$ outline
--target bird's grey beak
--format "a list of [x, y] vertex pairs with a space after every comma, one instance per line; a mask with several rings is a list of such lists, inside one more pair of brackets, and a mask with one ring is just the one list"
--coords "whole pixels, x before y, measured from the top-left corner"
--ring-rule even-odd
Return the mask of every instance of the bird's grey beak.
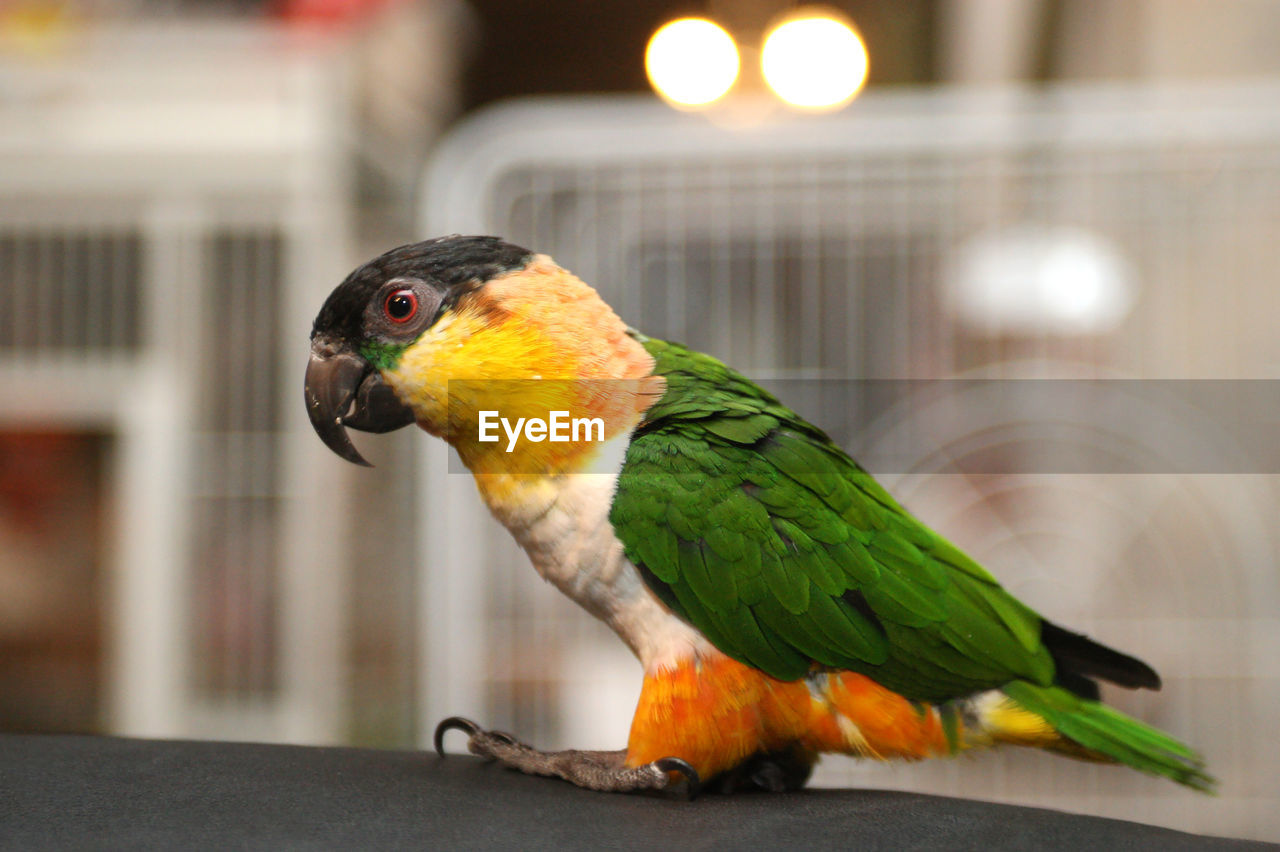
[[412, 410], [397, 398], [393, 390], [382, 381], [378, 372], [362, 357], [334, 346], [321, 337], [313, 341], [305, 377], [305, 399], [309, 417], [314, 429], [326, 446], [343, 458], [356, 464], [371, 466], [360, 454], [352, 443], [345, 427], [376, 433], [388, 432], [412, 424], [415, 420]]

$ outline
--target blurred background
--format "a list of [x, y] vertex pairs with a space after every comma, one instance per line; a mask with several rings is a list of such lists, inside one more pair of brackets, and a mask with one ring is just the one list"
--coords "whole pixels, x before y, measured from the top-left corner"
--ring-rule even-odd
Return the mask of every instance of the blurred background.
[[[442, 232], [492, 232], [551, 255], [592, 283], [630, 324], [711, 352], [773, 386], [850, 448], [879, 452], [906, 429], [927, 431], [934, 447], [882, 477], [910, 508], [986, 564], [1017, 594], [1052, 617], [1147, 659], [1167, 677], [1161, 695], [1107, 694], [1115, 703], [1201, 747], [1223, 786], [1214, 800], [1132, 773], [1011, 750], [915, 766], [826, 759], [814, 783], [910, 789], [1045, 805], [1233, 836], [1279, 838], [1280, 596], [1276, 475], [1245, 472], [1209, 413], [1155, 397], [1139, 419], [1087, 404], [1028, 443], [1018, 429], [1038, 417], [1007, 397], [893, 409], [867, 422], [844, 392], [850, 379], [1022, 378], [1271, 380], [1280, 365], [1280, 4], [1261, 0], [846, 0], [817, 10], [776, 0], [653, 2], [470, 0], [3, 0], [0, 4], [0, 575], [0, 729], [419, 747], [442, 716], [463, 713], [547, 747], [621, 747], [639, 689], [641, 669], [616, 639], [539, 581], [435, 443], [408, 433], [357, 441], [378, 467], [360, 471], [331, 455], [310, 432], [300, 394], [309, 325], [324, 297], [354, 265], [392, 246]], [[1144, 460], [1147, 472], [1120, 474], [1069, 463], [1101, 451]], [[1158, 455], [1170, 445], [1196, 448], [1196, 473]], [[837, 28], [787, 31], [781, 25], [826, 16]], [[703, 24], [656, 38], [664, 24], [693, 15]]]

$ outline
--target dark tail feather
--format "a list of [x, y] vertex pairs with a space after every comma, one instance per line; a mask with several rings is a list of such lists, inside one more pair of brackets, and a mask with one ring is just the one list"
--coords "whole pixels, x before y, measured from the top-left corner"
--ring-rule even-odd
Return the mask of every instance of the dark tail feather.
[[1100, 700], [1101, 696], [1099, 685], [1095, 680], [1080, 674], [1066, 670], [1059, 666], [1054, 683], [1083, 698], [1094, 700]]
[[1129, 688], [1146, 688], [1156, 690], [1161, 689], [1161, 681], [1157, 673], [1142, 661], [1106, 647], [1081, 634], [1066, 630], [1048, 621], [1043, 621], [1041, 639], [1054, 659], [1059, 671], [1059, 682], [1069, 689], [1093, 676]]

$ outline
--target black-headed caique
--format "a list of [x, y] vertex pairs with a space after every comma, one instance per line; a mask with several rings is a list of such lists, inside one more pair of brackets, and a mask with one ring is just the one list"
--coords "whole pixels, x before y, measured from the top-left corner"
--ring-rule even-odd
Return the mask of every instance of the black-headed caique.
[[[665, 788], [679, 774], [723, 786], [800, 787], [820, 752], [883, 758], [923, 758], [995, 743], [1034, 746], [1082, 758], [1121, 763], [1203, 790], [1213, 785], [1200, 757], [1186, 745], [1099, 702], [1096, 679], [1132, 688], [1160, 688], [1159, 676], [1144, 663], [1049, 622], [1007, 593], [983, 568], [908, 513], [826, 435], [758, 386], [712, 357], [630, 330], [589, 286], [544, 256], [490, 237], [451, 236], [397, 248], [356, 269], [329, 297], [315, 321], [305, 386], [310, 419], [322, 440], [343, 458], [363, 463], [344, 427], [383, 432], [413, 423], [450, 443], [475, 477], [482, 499], [527, 552], [542, 576], [614, 630], [642, 662], [645, 678], [626, 749], [618, 752], [543, 752], [457, 717], [443, 722], [436, 740], [451, 726], [467, 730], [470, 750], [531, 773], [555, 775], [596, 790]], [[572, 412], [585, 428], [572, 440], [553, 440], [553, 412]], [[528, 428], [539, 411], [544, 425]]]

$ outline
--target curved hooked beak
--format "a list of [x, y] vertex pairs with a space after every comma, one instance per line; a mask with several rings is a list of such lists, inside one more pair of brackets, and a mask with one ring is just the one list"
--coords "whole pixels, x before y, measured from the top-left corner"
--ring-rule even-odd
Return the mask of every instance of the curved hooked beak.
[[371, 466], [360, 454], [350, 440], [345, 427], [376, 433], [389, 432], [416, 422], [412, 410], [398, 399], [392, 389], [383, 382], [378, 372], [362, 357], [334, 346], [321, 337], [313, 340], [305, 378], [305, 400], [311, 424], [325, 445], [344, 459], [360, 465]]

